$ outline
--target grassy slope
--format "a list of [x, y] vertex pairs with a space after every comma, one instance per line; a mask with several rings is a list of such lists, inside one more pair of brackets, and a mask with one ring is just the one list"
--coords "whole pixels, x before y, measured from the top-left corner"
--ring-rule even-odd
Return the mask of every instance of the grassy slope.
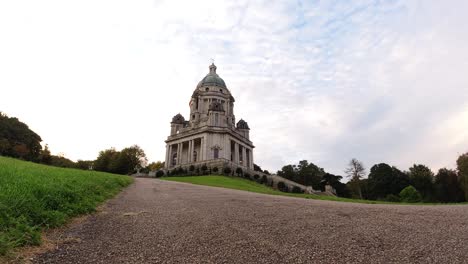
[[[330, 196], [326, 196], [310, 194], [301, 194], [287, 193], [279, 191], [253, 181], [241, 178], [222, 176], [184, 176], [182, 177], [166, 177], [161, 179], [166, 180], [190, 183], [194, 184], [226, 188], [253, 192], [274, 195], [279, 195], [302, 198], [324, 200], [370, 204], [383, 204], [406, 205], [412, 205], [409, 203], [396, 203], [381, 201], [377, 201], [354, 199], [345, 198]], [[415, 205], [438, 205], [431, 203], [418, 203]], [[455, 205], [468, 204], [466, 203], [452, 204]]]
[[190, 183], [194, 184], [228, 188], [231, 189], [241, 190], [259, 193], [275, 195], [279, 195], [311, 199], [328, 200], [334, 201], [353, 202], [372, 204], [381, 203], [386, 203], [377, 201], [361, 200], [351, 199], [329, 196], [316, 195], [312, 194], [303, 194], [287, 193], [279, 191], [258, 183], [253, 181], [241, 178], [234, 177], [220, 176], [184, 176], [182, 177], [166, 177], [161, 179], [165, 180]]
[[40, 232], [42, 228], [55, 227], [63, 224], [71, 217], [81, 214], [93, 212], [98, 204], [118, 193], [121, 189], [133, 182], [130, 177], [99, 172], [60, 168], [37, 164], [4, 157], [0, 157], [0, 255], [4, 255], [12, 248], [27, 245], [36, 245], [40, 243]]

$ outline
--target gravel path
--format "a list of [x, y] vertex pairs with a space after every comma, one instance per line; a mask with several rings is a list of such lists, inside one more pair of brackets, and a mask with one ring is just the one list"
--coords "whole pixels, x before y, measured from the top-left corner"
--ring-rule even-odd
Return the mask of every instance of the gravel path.
[[57, 249], [35, 257], [34, 263], [468, 263], [468, 206], [413, 206], [369, 205], [310, 200], [258, 194], [233, 190], [141, 178], [105, 206], [103, 211], [90, 217], [84, 222], [71, 227], [63, 234], [69, 239]]

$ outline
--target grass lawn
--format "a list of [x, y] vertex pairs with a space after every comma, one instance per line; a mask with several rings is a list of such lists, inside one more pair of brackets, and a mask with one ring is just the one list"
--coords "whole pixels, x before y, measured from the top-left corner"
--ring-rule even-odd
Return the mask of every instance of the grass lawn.
[[[405, 205], [450, 205], [448, 204], [426, 203], [395, 203], [391, 202], [353, 199], [330, 196], [326, 196], [310, 194], [303, 194], [287, 193], [276, 190], [262, 184], [249, 180], [237, 177], [219, 176], [210, 175], [208, 176], [193, 176], [171, 177], [165, 177], [160, 179], [164, 180], [182, 182], [216, 187], [220, 187], [253, 192], [265, 194], [278, 195], [302, 198], [311, 199], [358, 203], [371, 204], [382, 204]], [[456, 204], [449, 204], [452, 205], [465, 205], [468, 203], [458, 203]]]
[[122, 188], [128, 185], [134, 180], [130, 177], [100, 172], [61, 168], [37, 164], [4, 157], [0, 157], [0, 255], [5, 255], [13, 248], [28, 245], [38, 245], [41, 241], [41, 229], [60, 226], [73, 216], [93, 212], [99, 204], [118, 193]]
[[165, 177], [160, 179], [171, 181], [183, 182], [201, 185], [226, 188], [253, 192], [265, 194], [278, 195], [311, 199], [326, 200], [348, 202], [353, 202], [371, 204], [384, 203], [388, 202], [373, 201], [343, 198], [331, 196], [326, 196], [311, 194], [303, 194], [287, 193], [276, 190], [262, 184], [249, 180], [237, 177], [219, 176], [215, 176], [211, 175], [209, 176], [193, 176], [171, 177]]

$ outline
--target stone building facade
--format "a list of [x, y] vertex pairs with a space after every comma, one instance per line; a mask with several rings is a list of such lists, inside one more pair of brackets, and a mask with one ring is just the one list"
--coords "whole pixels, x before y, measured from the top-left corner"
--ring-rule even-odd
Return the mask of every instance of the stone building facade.
[[179, 167], [187, 167], [191, 165], [196, 165], [205, 164], [209, 166], [216, 166], [220, 168], [228, 166], [234, 168], [239, 167], [245, 170], [253, 170], [253, 166], [254, 162], [253, 153], [254, 146], [250, 139], [250, 129], [247, 122], [241, 119], [236, 124], [236, 118], [234, 114], [234, 106], [235, 100], [224, 81], [216, 72], [217, 68], [213, 63], [209, 67], [209, 72], [198, 84], [190, 99], [190, 114], [187, 119], [179, 113], [173, 117], [171, 124], [171, 129], [170, 134], [166, 141], [166, 150], [165, 169], [168, 170]]

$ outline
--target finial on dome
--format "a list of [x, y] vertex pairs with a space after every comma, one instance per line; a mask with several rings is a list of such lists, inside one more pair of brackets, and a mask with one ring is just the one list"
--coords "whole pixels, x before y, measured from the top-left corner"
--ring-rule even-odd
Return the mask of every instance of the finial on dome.
[[214, 63], [214, 59], [210, 59], [212, 60], [212, 63], [209, 67], [210, 73], [212, 74], [216, 74], [216, 70], [217, 68]]

